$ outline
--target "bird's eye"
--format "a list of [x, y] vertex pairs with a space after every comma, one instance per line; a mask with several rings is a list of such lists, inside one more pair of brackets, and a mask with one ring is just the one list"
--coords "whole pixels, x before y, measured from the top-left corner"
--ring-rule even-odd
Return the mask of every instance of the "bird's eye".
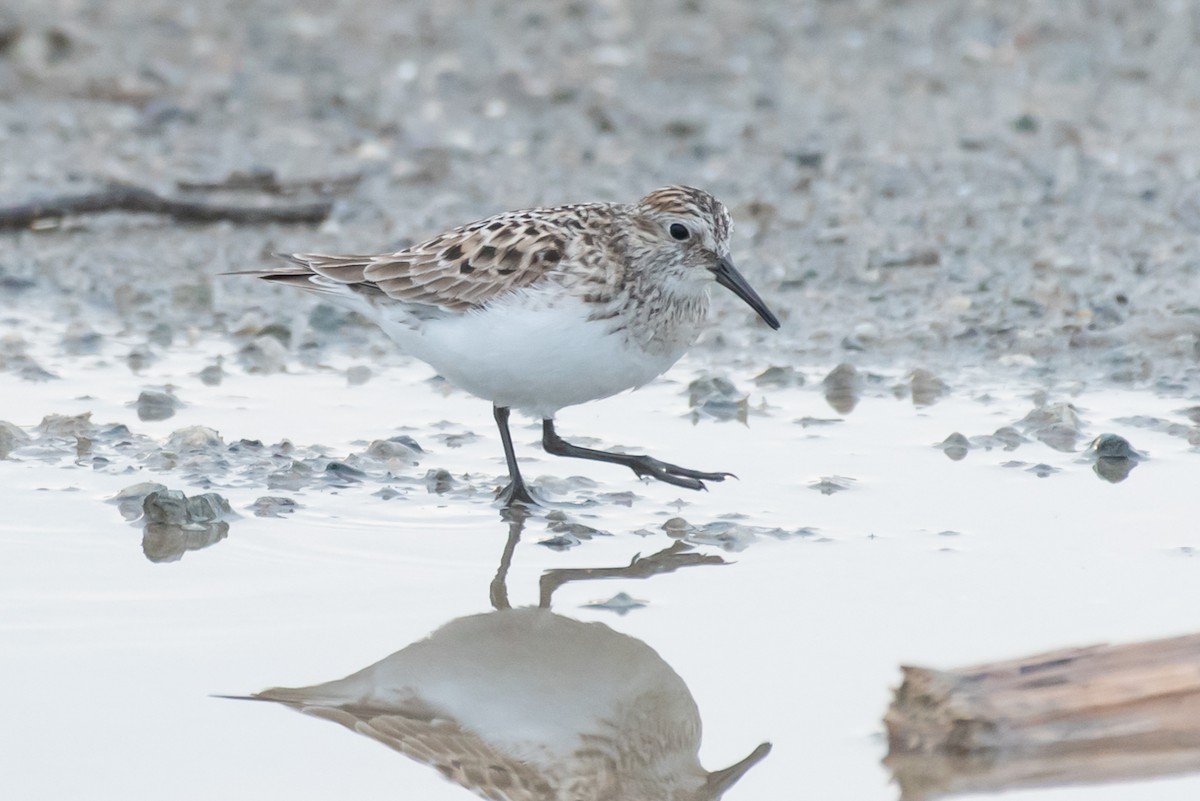
[[674, 223], [669, 226], [669, 233], [675, 240], [682, 241], [688, 240], [691, 234], [688, 228], [682, 224], [678, 223]]

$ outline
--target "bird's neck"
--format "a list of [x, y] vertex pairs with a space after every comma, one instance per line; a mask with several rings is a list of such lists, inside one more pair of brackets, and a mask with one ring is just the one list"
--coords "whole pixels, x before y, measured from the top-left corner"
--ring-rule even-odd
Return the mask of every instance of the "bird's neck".
[[666, 284], [660, 281], [641, 280], [635, 276], [627, 285], [629, 301], [626, 307], [624, 322], [633, 342], [648, 352], [681, 355], [697, 338], [707, 314], [709, 299], [707, 290], [703, 287]]

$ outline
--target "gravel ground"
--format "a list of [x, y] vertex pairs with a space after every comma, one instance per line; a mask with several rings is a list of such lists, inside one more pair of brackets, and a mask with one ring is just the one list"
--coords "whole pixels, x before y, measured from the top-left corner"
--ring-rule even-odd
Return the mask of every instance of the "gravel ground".
[[[176, 194], [175, 181], [220, 181], [234, 171], [269, 170], [284, 181], [362, 174], [320, 227], [191, 225], [123, 214], [76, 218], [55, 229], [0, 234], [0, 296], [60, 325], [68, 349], [97, 331], [116, 329], [152, 354], [181, 334], [245, 339], [282, 324], [293, 356], [332, 345], [387, 349], [386, 341], [322, 308], [296, 324], [296, 295], [215, 273], [263, 266], [278, 249], [362, 251], [391, 247], [471, 219], [515, 207], [595, 199], [632, 199], [663, 183], [705, 186], [727, 202], [738, 223], [734, 258], [786, 323], [774, 336], [731, 297], [719, 303], [720, 331], [706, 339], [710, 353], [773, 363], [926, 367], [946, 376], [979, 368], [1048, 378], [1094, 379], [1177, 390], [1195, 388], [1200, 347], [1200, 79], [1200, 6], [1180, 0], [1156, 2], [788, 2], [398, 3], [370, 0], [214, 2], [191, 8], [159, 0], [15, 0], [0, 12], [0, 206], [127, 181]], [[0, 366], [28, 370], [21, 330], [6, 330]], [[217, 199], [247, 202], [254, 196], [226, 191]]]

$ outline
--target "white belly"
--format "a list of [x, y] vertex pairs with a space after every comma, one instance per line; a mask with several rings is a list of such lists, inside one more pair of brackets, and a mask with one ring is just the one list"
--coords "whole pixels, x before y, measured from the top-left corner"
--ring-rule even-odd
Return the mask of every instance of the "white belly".
[[643, 385], [669, 368], [682, 354], [691, 339], [671, 349], [652, 353], [630, 342], [623, 332], [611, 333], [615, 320], [588, 321], [586, 304], [570, 296], [555, 296], [552, 304], [517, 292], [502, 301], [478, 311], [421, 322], [416, 328], [409, 321], [379, 320], [384, 330], [410, 354], [426, 362], [454, 384], [479, 397], [542, 418], [551, 418], [558, 409], [609, 396]]

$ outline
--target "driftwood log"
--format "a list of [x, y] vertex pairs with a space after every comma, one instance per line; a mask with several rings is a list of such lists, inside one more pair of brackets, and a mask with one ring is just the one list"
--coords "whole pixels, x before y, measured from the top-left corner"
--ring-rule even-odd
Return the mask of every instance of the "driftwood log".
[[320, 223], [328, 217], [333, 207], [332, 201], [325, 199], [307, 203], [260, 205], [230, 205], [166, 197], [146, 188], [128, 185], [113, 185], [101, 191], [50, 198], [14, 206], [0, 208], [0, 231], [57, 227], [64, 217], [113, 212], [162, 214], [182, 223], [204, 223], [227, 221], [242, 225], [259, 225], [268, 223], [303, 224]]
[[890, 742], [886, 764], [891, 768], [904, 801], [918, 801], [959, 793], [996, 791], [1010, 788], [1113, 781], [1155, 777], [1200, 770], [1200, 633], [1176, 638], [1116, 646], [1103, 645], [1063, 650], [1020, 659], [946, 671], [904, 666], [903, 681], [884, 720]]

